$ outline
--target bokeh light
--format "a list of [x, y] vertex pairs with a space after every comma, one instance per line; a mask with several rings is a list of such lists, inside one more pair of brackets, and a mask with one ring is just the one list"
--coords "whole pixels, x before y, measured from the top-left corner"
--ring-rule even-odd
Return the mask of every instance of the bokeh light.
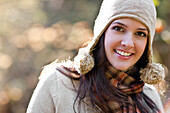
[[9, 68], [12, 64], [13, 60], [12, 62], [12, 58], [8, 55], [1, 53], [0, 54], [0, 68], [5, 69]]
[[[0, 0], [0, 68], [0, 113], [24, 113], [26, 109], [31, 96], [38, 81], [38, 77], [41, 71], [43, 66], [57, 59], [62, 60], [70, 58], [71, 60], [76, 54], [78, 49], [87, 41], [93, 37], [92, 27], [98, 11], [99, 6], [102, 0], [70, 0], [4, 0]], [[158, 12], [158, 16], [156, 28], [156, 34], [153, 47], [154, 49], [154, 61], [158, 62], [163, 63], [166, 69], [166, 83], [168, 84], [163, 83], [156, 86], [161, 95], [162, 94], [161, 98], [163, 102], [166, 113], [169, 113], [170, 103], [168, 99], [170, 98], [170, 91], [169, 87], [170, 79], [170, 74], [168, 70], [170, 69], [170, 15], [170, 6], [167, 4], [170, 4], [170, 0], [154, 0], [157, 7]]]

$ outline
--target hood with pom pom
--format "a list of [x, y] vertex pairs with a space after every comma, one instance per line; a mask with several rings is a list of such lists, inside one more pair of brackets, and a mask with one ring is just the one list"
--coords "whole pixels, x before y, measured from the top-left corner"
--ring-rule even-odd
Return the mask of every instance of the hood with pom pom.
[[163, 80], [165, 76], [164, 73], [164, 69], [161, 65], [161, 64], [156, 63], [152, 63], [153, 56], [152, 51], [152, 45], [155, 33], [156, 19], [156, 9], [154, 5], [153, 0], [103, 0], [99, 13], [95, 21], [94, 30], [94, 36], [91, 42], [89, 43], [87, 47], [81, 48], [79, 50], [78, 54], [74, 59], [74, 67], [80, 75], [81, 74], [85, 74], [89, 72], [94, 66], [95, 64], [94, 59], [92, 53], [92, 51], [98, 42], [100, 38], [105, 31], [112, 22], [117, 19], [126, 17], [135, 19], [145, 25], [149, 31], [148, 43], [147, 52], [148, 59], [149, 61], [146, 67], [146, 68], [140, 70], [141, 75], [141, 79], [146, 83], [152, 84], [156, 84]]

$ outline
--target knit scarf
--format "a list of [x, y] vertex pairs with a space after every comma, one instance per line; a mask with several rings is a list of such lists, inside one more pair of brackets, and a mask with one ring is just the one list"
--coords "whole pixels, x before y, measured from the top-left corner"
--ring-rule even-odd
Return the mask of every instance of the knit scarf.
[[[106, 63], [107, 64], [105, 72], [106, 77], [109, 81], [111, 85], [124, 93], [127, 94], [127, 99], [129, 103], [130, 104], [125, 103], [121, 103], [117, 101], [108, 101], [109, 107], [110, 108], [112, 113], [134, 113], [133, 109], [134, 107], [136, 108], [135, 111], [137, 113], [141, 113], [140, 111], [134, 103], [130, 95], [136, 94], [137, 95], [137, 99], [139, 100], [141, 104], [144, 104], [145, 100], [144, 102], [142, 95], [139, 93], [143, 91], [144, 82], [135, 79], [131, 76], [129, 75], [133, 73], [132, 71], [135, 70], [134, 68], [129, 70], [125, 72], [120, 71], [116, 69], [112, 66], [110, 64]], [[60, 66], [60, 67], [56, 68], [65, 75], [69, 76], [71, 78], [75, 79], [79, 79], [80, 77], [79, 75], [74, 68], [69, 68], [64, 66]]]
[[139, 109], [137, 107], [134, 103], [131, 97], [129, 96], [132, 94], [136, 94], [140, 93], [143, 89], [144, 83], [141, 81], [137, 81], [132, 77], [129, 75], [127, 74], [131, 72], [130, 71], [124, 72], [117, 70], [112, 66], [111, 65], [107, 65], [107, 67], [105, 73], [107, 78], [110, 82], [111, 85], [124, 93], [128, 95], [128, 100], [131, 104], [116, 102], [118, 101], [109, 101], [108, 103], [110, 108], [112, 112], [113, 113], [134, 113], [134, 112], [132, 109], [132, 104], [136, 109], [135, 113], [136, 112], [139, 113], [140, 113]]

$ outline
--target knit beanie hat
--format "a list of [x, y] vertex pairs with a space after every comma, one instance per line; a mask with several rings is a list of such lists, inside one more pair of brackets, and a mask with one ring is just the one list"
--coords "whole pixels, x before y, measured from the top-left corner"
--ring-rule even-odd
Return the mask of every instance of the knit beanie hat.
[[103, 0], [99, 13], [95, 21], [94, 30], [94, 36], [92, 40], [88, 45], [87, 47], [81, 48], [79, 50], [78, 54], [74, 59], [74, 67], [80, 75], [81, 74], [85, 74], [89, 72], [94, 66], [95, 65], [94, 60], [92, 53], [92, 51], [98, 42], [101, 36], [112, 22], [117, 19], [122, 18], [129, 17], [127, 18], [132, 18], [142, 23], [146, 26], [149, 31], [149, 35], [148, 46], [147, 54], [149, 62], [146, 67], [146, 68], [140, 70], [141, 76], [140, 75], [141, 78], [145, 83], [154, 84], [158, 83], [163, 80], [165, 76], [164, 72], [164, 68], [160, 64], [156, 63], [152, 63], [152, 56], [153, 58], [152, 51], [152, 44], [155, 32], [156, 18], [156, 10], [154, 5], [153, 0]]

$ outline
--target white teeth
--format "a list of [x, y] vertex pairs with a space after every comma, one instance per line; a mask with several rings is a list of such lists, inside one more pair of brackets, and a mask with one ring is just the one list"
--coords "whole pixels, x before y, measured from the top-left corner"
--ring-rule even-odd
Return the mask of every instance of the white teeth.
[[115, 50], [117, 53], [123, 56], [129, 56], [133, 53], [127, 53], [122, 51], [116, 50]]

